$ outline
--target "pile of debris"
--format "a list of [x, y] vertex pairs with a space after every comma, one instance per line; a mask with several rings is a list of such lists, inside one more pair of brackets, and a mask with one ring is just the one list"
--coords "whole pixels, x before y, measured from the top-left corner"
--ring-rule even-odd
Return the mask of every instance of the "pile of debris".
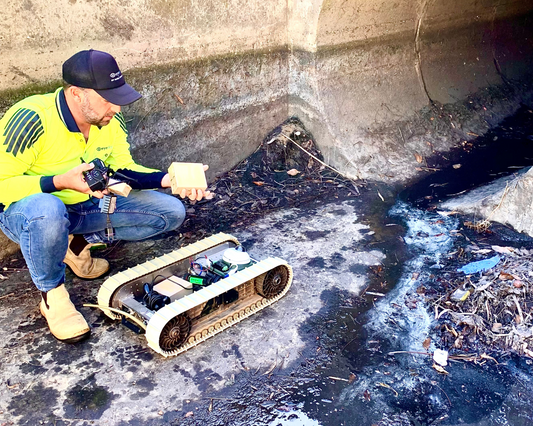
[[202, 238], [204, 233], [227, 231], [232, 227], [245, 225], [250, 223], [269, 212], [283, 208], [297, 207], [319, 199], [324, 202], [330, 200], [348, 198], [358, 196], [363, 183], [347, 179], [323, 162], [323, 157], [315, 145], [312, 136], [297, 118], [291, 118], [268, 135], [256, 152], [228, 172], [218, 177], [208, 189], [216, 194], [214, 201], [187, 202], [187, 219], [180, 229], [187, 237]]
[[[511, 353], [533, 357], [533, 250], [492, 245], [488, 248], [470, 250], [471, 255], [485, 258], [470, 263], [457, 270], [457, 260], [450, 262], [447, 273], [440, 275], [432, 283], [419, 287], [417, 293], [425, 295], [438, 322], [437, 330], [442, 342], [437, 345], [453, 354], [476, 353], [501, 355]], [[464, 250], [460, 248], [454, 255], [464, 255]]]

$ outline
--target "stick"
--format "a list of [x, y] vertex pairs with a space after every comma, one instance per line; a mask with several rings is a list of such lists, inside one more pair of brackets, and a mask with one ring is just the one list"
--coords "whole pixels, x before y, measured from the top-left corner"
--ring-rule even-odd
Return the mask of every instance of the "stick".
[[330, 169], [341, 176], [347, 179], [352, 180], [343, 174], [339, 171], [325, 163], [309, 152], [292, 139], [283, 133], [280, 134], [289, 140], [289, 141], [293, 142], [296, 146], [322, 165]]
[[390, 352], [386, 355], [403, 354], [413, 354], [428, 355], [432, 356], [432, 353], [426, 352], [407, 351], [406, 351], [392, 351], [394, 352]]
[[520, 321], [521, 325], [524, 321], [522, 310], [518, 301], [516, 297], [517, 296], [513, 296], [513, 299], [517, 307], [521, 322]]
[[382, 293], [368, 291], [367, 290], [365, 294], [368, 295], [383, 297], [387, 296], [386, 295]]
[[0, 300], [6, 298], [10, 296], [12, 296], [16, 293], [10, 293], [6, 295], [0, 297]]
[[349, 380], [347, 379], [331, 376], [328, 376], [328, 378], [332, 380], [339, 381], [349, 382]]

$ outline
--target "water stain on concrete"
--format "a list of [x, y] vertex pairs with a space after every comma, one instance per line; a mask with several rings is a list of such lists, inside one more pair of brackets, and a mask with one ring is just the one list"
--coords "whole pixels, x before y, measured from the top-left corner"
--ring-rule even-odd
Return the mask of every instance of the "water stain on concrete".
[[343, 269], [343, 265], [346, 260], [342, 255], [341, 253], [337, 252], [336, 252], [330, 257], [329, 261], [329, 265], [330, 263], [329, 269]]
[[317, 240], [321, 238], [325, 238], [330, 232], [331, 231], [306, 231], [303, 233], [309, 240], [313, 241]]
[[127, 367], [141, 366], [143, 362], [151, 361], [154, 357], [152, 353], [145, 347], [138, 345], [135, 345], [124, 348], [118, 347], [109, 355], [116, 357], [121, 367], [129, 366]]
[[138, 400], [142, 399], [146, 397], [155, 389], [156, 385], [153, 381], [145, 377], [135, 381], [134, 390], [139, 390], [130, 396], [130, 400]]
[[354, 264], [349, 266], [349, 271], [354, 274], [363, 275], [365, 275], [368, 271], [368, 265], [360, 264]]
[[325, 267], [325, 262], [324, 258], [320, 257], [316, 257], [307, 262], [307, 266], [312, 267], [319, 268], [321, 269]]
[[194, 383], [197, 387], [200, 392], [205, 392], [213, 390], [213, 383], [219, 382], [223, 379], [221, 375], [209, 368], [202, 370], [196, 370], [196, 372], [192, 378]]
[[69, 418], [84, 419], [91, 420], [100, 418], [105, 410], [111, 405], [111, 401], [117, 396], [110, 392], [106, 387], [96, 385], [95, 373], [94, 373], [79, 382], [66, 393], [66, 400], [64, 405], [65, 417]]
[[19, 425], [35, 425], [44, 419], [53, 415], [53, 411], [58, 402], [59, 395], [59, 391], [50, 387], [45, 387], [41, 382], [13, 398], [8, 406], [8, 410], [15, 416], [22, 416], [17, 423]]

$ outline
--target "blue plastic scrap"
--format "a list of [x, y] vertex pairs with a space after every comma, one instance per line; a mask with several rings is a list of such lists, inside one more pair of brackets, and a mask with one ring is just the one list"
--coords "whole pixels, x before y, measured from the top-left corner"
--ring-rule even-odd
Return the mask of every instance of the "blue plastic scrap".
[[497, 265], [501, 259], [500, 256], [497, 255], [490, 258], [479, 261], [472, 262], [463, 266], [456, 271], [460, 272], [464, 272], [466, 274], [473, 274], [478, 272], [482, 272], [490, 269]]

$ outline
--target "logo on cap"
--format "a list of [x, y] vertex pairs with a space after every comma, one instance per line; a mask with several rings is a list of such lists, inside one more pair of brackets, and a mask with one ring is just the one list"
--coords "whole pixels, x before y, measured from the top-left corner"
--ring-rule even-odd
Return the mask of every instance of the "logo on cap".
[[123, 77], [120, 70], [118, 72], [110, 74], [111, 79], [112, 83], [114, 81], [120, 80]]

